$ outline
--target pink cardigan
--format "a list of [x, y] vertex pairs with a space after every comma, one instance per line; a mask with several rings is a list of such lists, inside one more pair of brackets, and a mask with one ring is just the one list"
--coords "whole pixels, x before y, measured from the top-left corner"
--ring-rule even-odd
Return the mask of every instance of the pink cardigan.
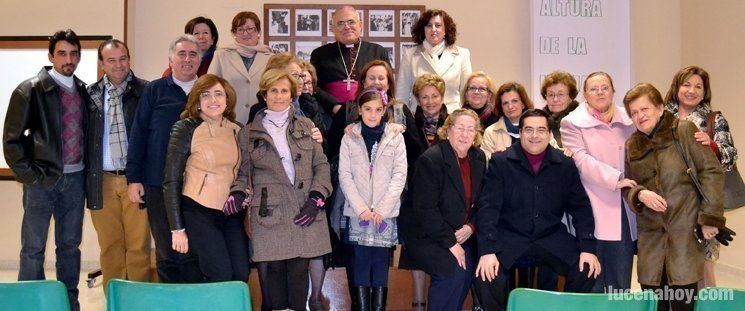
[[588, 111], [587, 103], [583, 102], [572, 112], [561, 121], [560, 131], [563, 147], [570, 149], [574, 154], [574, 160], [580, 173], [581, 180], [590, 199], [595, 220], [595, 235], [598, 240], [613, 241], [621, 241], [621, 217], [622, 205], [627, 213], [632, 240], [636, 240], [636, 222], [635, 215], [622, 200], [621, 191], [616, 189], [617, 182], [623, 177], [625, 153], [625, 142], [635, 131], [635, 127], [623, 107], [615, 106], [615, 112], [609, 125], [593, 117]]

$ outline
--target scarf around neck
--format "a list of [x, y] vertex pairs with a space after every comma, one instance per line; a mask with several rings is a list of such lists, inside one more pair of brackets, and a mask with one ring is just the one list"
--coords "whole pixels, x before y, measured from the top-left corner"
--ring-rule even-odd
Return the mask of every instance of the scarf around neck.
[[271, 52], [271, 49], [267, 46], [263, 44], [258, 44], [255, 46], [251, 46], [245, 45], [235, 42], [230, 45], [224, 48], [234, 50], [240, 55], [244, 57], [251, 58], [255, 56], [257, 52]]

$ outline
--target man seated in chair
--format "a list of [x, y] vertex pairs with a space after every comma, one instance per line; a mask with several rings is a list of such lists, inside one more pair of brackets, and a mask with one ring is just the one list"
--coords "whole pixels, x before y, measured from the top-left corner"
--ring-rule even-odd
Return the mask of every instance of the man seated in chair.
[[[480, 259], [476, 271], [479, 298], [485, 310], [502, 310], [506, 307], [508, 272], [518, 262], [540, 262], [558, 273], [566, 276], [566, 290], [570, 292], [590, 292], [597, 276], [602, 270], [595, 254], [594, 220], [589, 199], [583, 187], [576, 167], [573, 160], [549, 145], [551, 133], [548, 123], [549, 116], [544, 111], [532, 109], [526, 111], [519, 120], [520, 140], [503, 152], [492, 155], [482, 184], [483, 188], [478, 204], [476, 223]], [[571, 215], [577, 237], [570, 235], [561, 220], [565, 212]]]

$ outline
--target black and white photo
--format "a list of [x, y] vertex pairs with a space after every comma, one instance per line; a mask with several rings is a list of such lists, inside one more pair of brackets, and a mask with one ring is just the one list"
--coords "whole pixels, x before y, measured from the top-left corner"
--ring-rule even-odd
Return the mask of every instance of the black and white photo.
[[372, 37], [394, 37], [395, 35], [394, 29], [395, 19], [395, 15], [393, 10], [369, 10], [369, 24], [368, 22], [369, 35]]
[[282, 53], [289, 52], [290, 48], [290, 42], [288, 41], [270, 41], [268, 44], [269, 48], [273, 51], [272, 52], [277, 54]]
[[410, 37], [412, 34], [411, 29], [416, 22], [419, 18], [421, 12], [417, 10], [400, 10], [400, 37]]
[[290, 36], [290, 9], [269, 9], [269, 17], [270, 21], [269, 26], [269, 36]]
[[312, 51], [323, 44], [319, 41], [296, 41], [295, 44], [295, 53], [298, 58], [309, 61]]
[[378, 44], [382, 46], [386, 51], [388, 55], [389, 61], [391, 65], [391, 67], [395, 69], [396, 67], [396, 63], [395, 59], [396, 59], [394, 51], [395, 49], [395, 42], [375, 42]]
[[401, 42], [399, 48], [399, 57], [403, 58], [404, 54], [405, 51], [410, 48], [413, 47], [417, 46], [418, 45], [414, 42]]
[[295, 9], [295, 36], [321, 36], [321, 20], [322, 10], [318, 9]]

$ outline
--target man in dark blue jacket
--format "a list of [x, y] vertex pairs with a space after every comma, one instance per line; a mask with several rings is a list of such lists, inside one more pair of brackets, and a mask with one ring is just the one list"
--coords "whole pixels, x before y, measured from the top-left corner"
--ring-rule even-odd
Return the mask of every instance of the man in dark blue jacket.
[[[477, 286], [482, 305], [487, 310], [502, 310], [506, 307], [508, 273], [516, 262], [542, 264], [567, 277], [566, 290], [572, 292], [590, 292], [601, 267], [595, 255], [594, 221], [589, 199], [581, 183], [577, 169], [572, 159], [567, 157], [560, 151], [548, 145], [551, 133], [548, 123], [548, 113], [533, 109], [525, 112], [519, 120], [520, 140], [502, 153], [495, 153], [491, 158], [483, 182], [476, 220], [478, 247], [480, 258], [476, 271], [481, 286]], [[565, 212], [571, 214], [577, 237], [570, 235], [561, 220]]]
[[171, 129], [184, 109], [190, 91], [197, 79], [197, 73], [200, 62], [200, 54], [197, 41], [192, 35], [180, 35], [169, 47], [169, 64], [172, 71], [171, 75], [155, 80], [148, 84], [143, 91], [129, 138], [126, 172], [128, 187], [128, 196], [133, 202], [146, 203], [151, 232], [155, 241], [157, 270], [160, 281], [166, 283], [189, 283], [200, 282], [203, 278], [198, 266], [196, 257], [191, 253], [181, 254], [172, 249], [172, 234], [168, 222], [163, 199], [163, 182], [165, 161]]

